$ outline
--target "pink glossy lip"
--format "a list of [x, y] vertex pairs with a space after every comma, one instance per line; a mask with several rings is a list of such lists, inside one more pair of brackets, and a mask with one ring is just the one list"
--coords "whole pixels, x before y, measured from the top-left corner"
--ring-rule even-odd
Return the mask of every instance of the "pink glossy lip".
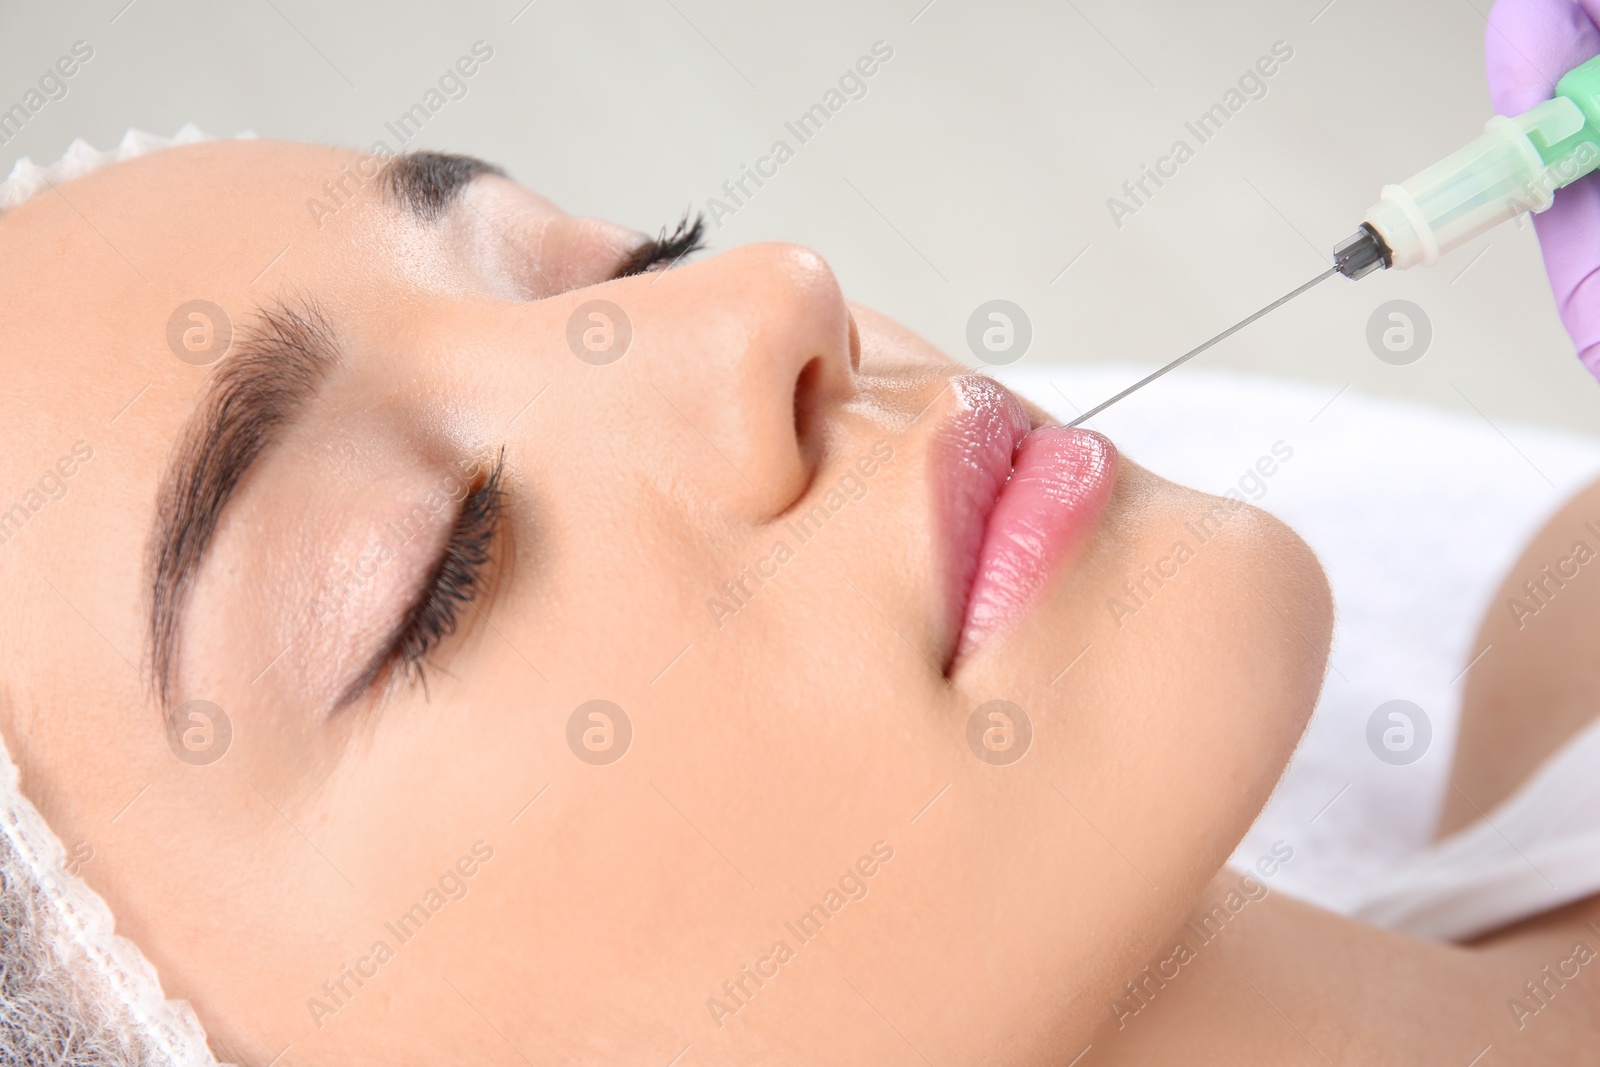
[[1118, 452], [1107, 438], [1090, 431], [1054, 426], [1033, 428], [1017, 399], [1005, 388], [982, 376], [963, 376], [952, 380], [958, 403], [937, 433], [931, 459], [941, 529], [946, 540], [947, 595], [960, 625], [952, 662], [987, 638], [1010, 627], [1023, 617], [1062, 565], [1096, 530], [1115, 479]]

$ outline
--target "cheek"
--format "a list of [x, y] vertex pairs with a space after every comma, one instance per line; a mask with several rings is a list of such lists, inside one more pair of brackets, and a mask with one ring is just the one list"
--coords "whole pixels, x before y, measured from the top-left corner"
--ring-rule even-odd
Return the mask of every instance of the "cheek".
[[[840, 953], [851, 968], [869, 968], [881, 943], [845, 932], [870, 929], [882, 911], [918, 909], [925, 890], [890, 862], [873, 878], [868, 899], [848, 904], [823, 947], [803, 948], [783, 926], [837, 886], [842, 872], [881, 840], [898, 849], [912, 842], [908, 820], [948, 783], [964, 749], [946, 718], [873, 663], [892, 660], [899, 638], [877, 618], [841, 619], [836, 598], [847, 593], [831, 560], [798, 556], [719, 632], [703, 605], [713, 577], [729, 577], [699, 558], [654, 551], [681, 538], [634, 518], [626, 539], [599, 528], [587, 540], [619, 546], [604, 553], [555, 537], [542, 551], [555, 575], [534, 575], [537, 559], [519, 565], [496, 596], [495, 633], [481, 633], [482, 652], [450, 664], [462, 683], [439, 682], [426, 713], [388, 723], [341, 794], [372, 813], [346, 843], [377, 871], [391, 852], [449, 854], [455, 827], [494, 828], [496, 853], [451, 918], [453, 934], [436, 943], [443, 969], [492, 1017], [566, 1033], [562, 1017], [539, 1018], [543, 1005], [559, 1005], [566, 1017], [620, 1002], [698, 1019], [722, 980], [781, 938], [812, 958]], [[583, 737], [568, 729], [573, 715], [593, 700], [606, 700], [625, 714], [632, 734], [615, 760], [585, 758]], [[779, 982], [803, 991], [812, 979], [789, 970]], [[421, 880], [383, 873], [397, 887]], [[717, 559], [743, 558], [719, 545]]]

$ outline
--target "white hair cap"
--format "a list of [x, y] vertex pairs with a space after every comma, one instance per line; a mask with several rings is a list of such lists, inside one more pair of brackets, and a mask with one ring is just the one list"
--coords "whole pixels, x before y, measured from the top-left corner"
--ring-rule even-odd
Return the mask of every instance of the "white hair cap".
[[[18, 160], [4, 182], [0, 182], [0, 212], [16, 206], [50, 185], [75, 178], [106, 165], [166, 147], [210, 140], [196, 125], [189, 123], [180, 128], [171, 139], [129, 128], [116, 148], [101, 152], [82, 139], [74, 139], [57, 161], [47, 166], [40, 166], [26, 156]], [[251, 139], [255, 134], [246, 132], [237, 136], [242, 139]]]
[[86, 1067], [217, 1067], [202, 1028], [187, 1001], [166, 1001], [154, 968], [132, 942], [114, 933], [114, 921], [104, 901], [66, 866], [64, 846], [19, 788], [19, 773], [0, 738], [0, 1063]]
[[[82, 879], [69, 872], [62, 843], [20, 789], [20, 775], [0, 737], [0, 1064], [76, 1067], [218, 1067], [200, 1023], [186, 1001], [167, 1001], [154, 968], [132, 942], [116, 934], [109, 907]], [[20, 204], [40, 190], [110, 164], [165, 147], [209, 139], [191, 123], [168, 139], [130, 129], [116, 148], [103, 152], [76, 138], [57, 162], [42, 167], [23, 157], [0, 186], [0, 212]]]

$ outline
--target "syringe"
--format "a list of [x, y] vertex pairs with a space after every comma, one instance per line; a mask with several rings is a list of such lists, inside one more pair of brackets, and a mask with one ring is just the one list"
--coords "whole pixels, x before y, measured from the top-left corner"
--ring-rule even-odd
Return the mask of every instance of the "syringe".
[[1333, 250], [1336, 270], [1354, 280], [1376, 269], [1433, 264], [1443, 255], [1500, 224], [1528, 212], [1539, 213], [1552, 206], [1555, 192], [1600, 167], [1600, 56], [1572, 69], [1557, 84], [1553, 98], [1514, 118], [1500, 116], [1490, 119], [1482, 136], [1401, 184], [1384, 186], [1379, 201], [1368, 210], [1359, 230]]
[[1553, 98], [1516, 117], [1492, 117], [1480, 137], [1401, 184], [1385, 186], [1357, 231], [1334, 248], [1333, 267], [1074, 419], [1069, 425], [1076, 426], [1337, 273], [1357, 280], [1377, 269], [1432, 264], [1447, 253], [1500, 224], [1530, 212], [1539, 213], [1551, 207], [1555, 192], [1600, 168], [1600, 59], [1600, 55], [1570, 70], [1556, 85]]

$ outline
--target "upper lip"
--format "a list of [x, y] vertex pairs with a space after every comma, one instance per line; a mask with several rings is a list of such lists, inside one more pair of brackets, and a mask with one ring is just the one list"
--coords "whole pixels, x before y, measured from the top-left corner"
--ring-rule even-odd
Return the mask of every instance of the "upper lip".
[[1016, 397], [992, 379], [976, 375], [961, 375], [950, 380], [958, 403], [934, 432], [935, 506], [941, 510], [939, 525], [945, 536], [946, 586], [943, 597], [951, 607], [949, 631], [945, 636], [945, 668], [953, 661], [989, 521], [1013, 469], [1013, 458], [1022, 439], [1032, 428], [1031, 420]]

